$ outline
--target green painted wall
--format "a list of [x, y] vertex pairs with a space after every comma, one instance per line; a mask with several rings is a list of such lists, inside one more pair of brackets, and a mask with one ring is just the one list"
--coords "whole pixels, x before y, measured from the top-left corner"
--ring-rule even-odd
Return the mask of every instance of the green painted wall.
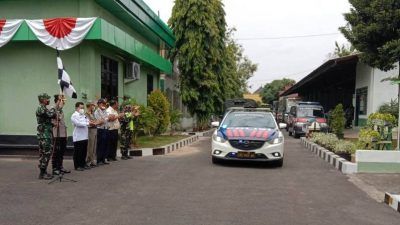
[[357, 172], [376, 173], [400, 173], [400, 163], [386, 163], [368, 162], [358, 162], [357, 164], [358, 168]]
[[[17, 135], [31, 135], [35, 134], [36, 124], [36, 119], [34, 113], [38, 104], [37, 97], [39, 93], [46, 92], [51, 95], [58, 93], [56, 55], [54, 50], [45, 46], [39, 42], [14, 42], [8, 44], [0, 49], [0, 92], [1, 96], [6, 96], [0, 103], [0, 134]], [[154, 75], [154, 89], [158, 88], [159, 76], [152, 70], [148, 67], [142, 65], [141, 72], [141, 79], [124, 85], [124, 66], [127, 59], [121, 56], [120, 53], [110, 48], [106, 48], [94, 42], [87, 41], [72, 49], [61, 53], [62, 60], [73, 82], [78, 95], [78, 99], [68, 99], [65, 109], [69, 134], [72, 134], [72, 126], [69, 119], [74, 110], [74, 104], [78, 101], [86, 102], [92, 100], [98, 99], [101, 95], [101, 55], [105, 56], [117, 61], [119, 65], [118, 82], [119, 97], [125, 94], [133, 96], [142, 104], [147, 104], [147, 74], [150, 73]], [[82, 99], [82, 93], [87, 93], [87, 99]]]
[[[54, 50], [49, 48], [38, 42], [29, 42], [25, 43], [11, 43], [5, 46], [0, 49], [0, 95], [4, 97], [0, 104], [0, 134], [21, 135], [31, 135], [36, 133], [36, 122], [35, 113], [38, 103], [37, 96], [39, 93], [46, 92], [51, 95], [59, 93], [59, 87], [57, 83], [57, 75], [56, 54]], [[85, 63], [94, 59], [94, 50], [89, 46], [83, 45], [62, 53], [63, 64], [64, 63], [80, 97], [82, 90], [96, 92], [90, 84], [87, 85], [86, 80], [90, 78], [94, 70], [94, 63]], [[77, 101], [69, 99], [67, 103], [65, 111], [68, 118], [74, 110], [73, 104]], [[67, 126], [72, 127], [67, 118]]]

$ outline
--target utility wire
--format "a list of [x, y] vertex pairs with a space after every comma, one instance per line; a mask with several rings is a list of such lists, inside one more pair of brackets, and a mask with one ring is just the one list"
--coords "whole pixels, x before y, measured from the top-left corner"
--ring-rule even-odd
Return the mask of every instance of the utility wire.
[[331, 36], [341, 34], [339, 33], [325, 33], [323, 34], [317, 34], [303, 35], [289, 36], [271, 37], [259, 37], [241, 38], [236, 38], [236, 40], [246, 41], [259, 40], [273, 40], [288, 39], [303, 38], [314, 37], [327, 36]]
[[[306, 72], [310, 72], [314, 70], [315, 68], [316, 67], [312, 68], [302, 71], [298, 72], [283, 76], [282, 77], [281, 79], [285, 78], [289, 78], [297, 76]], [[249, 80], [249, 82], [261, 82], [272, 81], [280, 78], [270, 78], [270, 79], [254, 80]]]

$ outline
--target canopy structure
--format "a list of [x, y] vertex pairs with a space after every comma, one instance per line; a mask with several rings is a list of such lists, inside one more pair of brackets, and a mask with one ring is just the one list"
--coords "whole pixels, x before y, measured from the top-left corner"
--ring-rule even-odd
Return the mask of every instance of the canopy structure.
[[320, 102], [325, 109], [327, 111], [335, 107], [337, 104], [342, 103], [345, 107], [351, 105], [355, 91], [356, 71], [357, 64], [359, 60], [358, 55], [352, 55], [344, 57], [329, 60], [323, 64], [293, 86], [281, 94], [281, 96], [285, 96], [296, 93], [306, 101], [315, 101]]

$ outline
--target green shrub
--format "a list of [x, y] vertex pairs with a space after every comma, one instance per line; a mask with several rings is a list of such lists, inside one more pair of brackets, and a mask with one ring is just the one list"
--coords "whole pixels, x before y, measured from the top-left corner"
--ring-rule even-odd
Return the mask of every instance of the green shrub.
[[171, 135], [173, 135], [173, 134], [176, 130], [180, 123], [182, 117], [182, 113], [178, 110], [174, 109], [169, 112], [171, 112], [170, 115], [170, 121], [171, 131]]
[[313, 133], [311, 140], [312, 141], [323, 147], [328, 149], [331, 150], [333, 149], [335, 145], [339, 140], [335, 134], [329, 133]]
[[346, 119], [345, 118], [345, 114], [343, 110], [343, 106], [342, 104], [338, 104], [332, 112], [332, 114], [331, 119], [332, 117], [331, 126], [332, 132], [337, 135], [337, 137], [343, 138], [343, 133], [345, 126]]
[[374, 124], [373, 123], [374, 120], [380, 120], [384, 122], [385, 124], [396, 125], [397, 119], [396, 121], [396, 117], [388, 113], [373, 113], [369, 115], [368, 118], [367, 126], [372, 127], [373, 127]]
[[353, 142], [343, 140], [339, 140], [335, 134], [329, 133], [313, 133], [312, 136], [311, 141], [333, 152], [338, 153], [349, 153], [354, 154], [356, 150], [356, 146]]
[[155, 135], [159, 135], [163, 133], [167, 130], [170, 123], [170, 104], [166, 96], [159, 90], [155, 90], [149, 95], [148, 100], [148, 106], [152, 108], [154, 112], [155, 117], [157, 120], [157, 125], [154, 133]]
[[398, 119], [399, 108], [398, 101], [396, 100], [391, 100], [391, 101], [380, 106], [378, 112], [384, 114], [389, 114], [393, 116], [394, 118]]
[[336, 153], [347, 153], [354, 154], [356, 152], [356, 148], [357, 149], [355, 144], [349, 141], [340, 140], [340, 141], [336, 143], [332, 151]]
[[374, 148], [373, 142], [377, 142], [375, 141], [379, 140], [380, 136], [379, 132], [372, 129], [368, 127], [361, 129], [359, 133], [359, 138], [357, 144], [357, 148], [360, 149], [366, 150], [370, 150]]

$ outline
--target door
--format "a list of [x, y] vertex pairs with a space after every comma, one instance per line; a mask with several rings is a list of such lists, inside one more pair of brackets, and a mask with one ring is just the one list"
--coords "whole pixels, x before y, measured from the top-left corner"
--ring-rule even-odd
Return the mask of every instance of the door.
[[154, 85], [154, 80], [152, 75], [148, 74], [147, 77], [147, 93], [148, 95], [152, 93], [150, 92], [152, 92], [154, 88], [153, 89]]
[[118, 96], [118, 62], [109, 58], [102, 56], [101, 59], [101, 96], [102, 98], [106, 98], [109, 100]]

